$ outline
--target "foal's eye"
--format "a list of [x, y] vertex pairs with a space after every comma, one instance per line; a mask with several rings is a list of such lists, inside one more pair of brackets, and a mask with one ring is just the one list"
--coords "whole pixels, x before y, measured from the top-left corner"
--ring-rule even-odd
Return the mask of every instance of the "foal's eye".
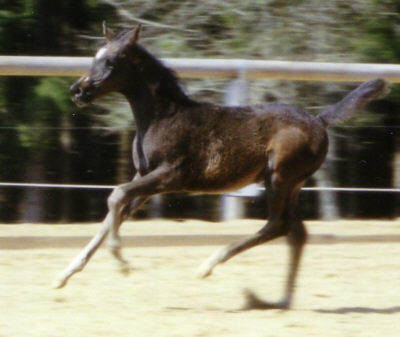
[[113, 64], [111, 60], [110, 59], [106, 59], [105, 62], [105, 66], [108, 68], [113, 68]]

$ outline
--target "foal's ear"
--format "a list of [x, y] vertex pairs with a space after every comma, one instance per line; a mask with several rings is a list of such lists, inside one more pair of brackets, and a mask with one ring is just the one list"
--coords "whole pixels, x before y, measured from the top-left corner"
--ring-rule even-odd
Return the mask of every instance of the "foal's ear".
[[103, 29], [103, 34], [107, 40], [108, 41], [110, 41], [114, 39], [116, 35], [113, 30], [112, 30], [106, 26], [106, 21], [103, 21], [103, 25], [102, 23]]
[[131, 44], [136, 43], [139, 39], [142, 26], [140, 23], [139, 23], [136, 28], [128, 32], [127, 37], [129, 43]]

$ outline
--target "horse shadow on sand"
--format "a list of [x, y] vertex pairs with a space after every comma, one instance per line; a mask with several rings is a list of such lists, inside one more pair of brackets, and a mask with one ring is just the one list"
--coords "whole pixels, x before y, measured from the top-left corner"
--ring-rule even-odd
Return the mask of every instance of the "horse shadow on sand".
[[[287, 312], [286, 308], [283, 307], [281, 302], [268, 302], [262, 299], [252, 291], [248, 289], [244, 289], [243, 293], [244, 297], [244, 303], [240, 308], [228, 310], [219, 309], [214, 307], [207, 307], [206, 311], [220, 311], [222, 310], [228, 313], [238, 313], [246, 311], [259, 310], [279, 310], [282, 312]], [[350, 307], [343, 307], [328, 309], [310, 309], [314, 312], [324, 314], [340, 314], [340, 315], [356, 313], [363, 314], [396, 314], [400, 313], [400, 306], [395, 306], [384, 308], [379, 308], [358, 306]], [[174, 306], [165, 308], [168, 310], [177, 311], [191, 311], [196, 310], [195, 308], [185, 307], [177, 307]]]
[[334, 309], [319, 309], [313, 310], [318, 313], [329, 314], [348, 314], [352, 313], [371, 314], [395, 314], [400, 313], [400, 306], [395, 306], [384, 308], [376, 308], [368, 307], [357, 306], [353, 307], [342, 307]]
[[[313, 311], [317, 313], [328, 314], [349, 314], [353, 313], [368, 314], [395, 314], [400, 313], [400, 306], [395, 306], [384, 308], [380, 308], [357, 306], [352, 307], [343, 307], [328, 309], [314, 309]], [[280, 303], [276, 304], [275, 303], [267, 302], [261, 299], [253, 292], [247, 289], [244, 290], [245, 301], [244, 306], [239, 311], [254, 310], [282, 309]]]

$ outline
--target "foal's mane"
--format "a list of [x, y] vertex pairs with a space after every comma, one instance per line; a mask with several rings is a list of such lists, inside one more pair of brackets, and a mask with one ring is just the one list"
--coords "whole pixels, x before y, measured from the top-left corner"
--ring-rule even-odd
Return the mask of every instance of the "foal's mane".
[[[168, 99], [180, 104], [187, 106], [199, 105], [200, 103], [192, 99], [185, 93], [175, 72], [162, 63], [161, 61], [145, 48], [141, 44], [135, 43], [132, 51], [136, 60], [136, 63], [140, 63], [139, 67], [141, 68], [144, 76], [148, 83], [149, 84], [157, 84], [157, 93], [161, 98]], [[124, 34], [123, 32], [118, 38], [122, 38]]]

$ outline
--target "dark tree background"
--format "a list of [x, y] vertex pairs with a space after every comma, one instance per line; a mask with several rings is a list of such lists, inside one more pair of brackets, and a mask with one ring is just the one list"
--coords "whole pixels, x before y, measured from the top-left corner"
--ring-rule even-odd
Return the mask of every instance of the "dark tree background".
[[[101, 22], [105, 20], [117, 29], [130, 28], [138, 22], [144, 22], [143, 43], [160, 57], [190, 57], [235, 58], [345, 62], [400, 63], [400, 3], [396, 0], [379, 0], [356, 1], [333, 0], [326, 4], [317, 0], [295, 1], [279, 0], [269, 1], [231, 0], [217, 3], [211, 0], [97, 1], [85, 0], [0, 0], [0, 55], [39, 55], [90, 56], [103, 41], [101, 37]], [[130, 145], [136, 127], [125, 102], [117, 95], [84, 109], [77, 109], [70, 101], [68, 89], [74, 78], [0, 77], [0, 181], [100, 184], [115, 184], [127, 181], [133, 175], [130, 154]], [[330, 131], [332, 147], [327, 164], [308, 184], [315, 185], [373, 187], [400, 187], [399, 116], [400, 89], [395, 84], [389, 96], [371, 105], [351, 121]], [[105, 213], [107, 190], [62, 190], [0, 187], [0, 222], [67, 222], [99, 220]], [[341, 98], [355, 84], [277, 81], [253, 81], [248, 83], [250, 104], [277, 100], [302, 106], [313, 113]], [[368, 193], [336, 193], [330, 200], [314, 192], [306, 192], [302, 196], [306, 217], [317, 217], [325, 206], [334, 206], [336, 216], [353, 217], [397, 217], [399, 201], [396, 194]], [[197, 197], [171, 196], [156, 206], [151, 204], [139, 214], [180, 218], [199, 217], [216, 220], [219, 216], [219, 198], [207, 196]], [[197, 98], [221, 103], [227, 80], [190, 80], [185, 83], [189, 92]], [[266, 216], [265, 201], [260, 197], [244, 199], [249, 217]]]

